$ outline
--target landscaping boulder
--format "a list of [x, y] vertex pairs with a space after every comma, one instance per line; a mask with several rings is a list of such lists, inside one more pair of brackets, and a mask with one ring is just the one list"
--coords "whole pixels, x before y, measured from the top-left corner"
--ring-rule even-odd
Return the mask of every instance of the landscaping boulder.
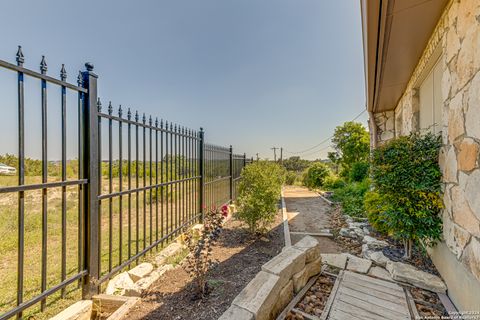
[[377, 250], [388, 246], [389, 245], [387, 242], [380, 240], [377, 239], [367, 235], [363, 239], [363, 243], [367, 245], [369, 249]]
[[306, 284], [311, 277], [321, 272], [321, 257], [318, 258], [318, 259], [310, 263], [306, 264], [304, 268], [299, 272], [293, 275], [293, 288], [295, 293], [298, 293]]
[[429, 273], [420, 270], [413, 266], [404, 263], [398, 262], [388, 262], [386, 267], [390, 274], [393, 280], [407, 283], [421, 288], [427, 290], [439, 293], [445, 293], [447, 288], [445, 284], [439, 277]]
[[370, 268], [373, 262], [367, 259], [364, 259], [352, 256], [351, 255], [348, 259], [347, 269], [356, 272], [365, 274], [366, 273], [367, 273]]
[[364, 244], [362, 247], [362, 253], [363, 257], [370, 260], [375, 263], [375, 264], [384, 267], [386, 266], [386, 264], [391, 260], [385, 256], [382, 251], [376, 251], [368, 249], [368, 245]]
[[305, 252], [295, 248], [296, 247], [288, 247], [279, 254], [266, 263], [262, 267], [262, 271], [270, 273], [278, 276], [279, 278], [280, 286], [284, 286], [291, 278], [293, 274], [297, 273], [303, 269], [305, 265], [305, 259], [306, 255]]
[[[254, 315], [254, 319], [259, 320], [266, 320], [270, 319], [270, 314], [279, 296], [280, 291], [284, 287], [280, 285], [279, 276], [264, 271], [260, 271], [237, 296], [233, 301], [232, 304], [236, 306], [244, 309], [250, 312]], [[228, 318], [232, 320], [236, 318]]]
[[308, 263], [315, 260], [320, 257], [320, 245], [318, 241], [314, 237], [310, 236], [305, 236], [293, 246], [295, 248], [301, 251], [305, 252], [305, 263]]
[[339, 232], [340, 236], [341, 236], [349, 238], [357, 238], [357, 235], [354, 231], [347, 228], [341, 228]]
[[322, 262], [323, 263], [328, 265], [334, 267], [341, 269], [345, 269], [345, 268], [347, 261], [347, 256], [343, 254], [321, 254]]
[[175, 242], [173, 242], [160, 252], [155, 258], [155, 262], [156, 266], [160, 266], [166, 263], [167, 258], [174, 256], [182, 252], [182, 251], [185, 247], [185, 246], [179, 243]]
[[163, 266], [157, 270], [152, 271], [151, 273], [137, 281], [132, 287], [125, 289], [124, 296], [140, 297], [142, 293], [151, 287], [166, 271], [174, 269], [173, 265], [168, 264]]
[[111, 279], [108, 283], [105, 293], [107, 294], [114, 295], [124, 295], [126, 290], [134, 287], [134, 283], [127, 272], [122, 272], [116, 276]]
[[145, 277], [150, 274], [153, 270], [154, 266], [150, 263], [145, 262], [138, 265], [132, 269], [128, 271], [128, 273], [133, 282], [136, 282], [144, 277]]

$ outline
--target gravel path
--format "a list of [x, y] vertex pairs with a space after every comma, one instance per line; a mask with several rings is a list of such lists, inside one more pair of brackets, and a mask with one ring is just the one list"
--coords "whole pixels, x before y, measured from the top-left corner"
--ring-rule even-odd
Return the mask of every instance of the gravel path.
[[[294, 186], [287, 186], [284, 190], [284, 195], [292, 242], [293, 244], [300, 240], [305, 234], [314, 233], [320, 233], [327, 229], [331, 229], [333, 226], [331, 222], [333, 208], [316, 193], [304, 187]], [[315, 237], [320, 243], [322, 253], [340, 253], [341, 249], [333, 239], [325, 237]]]

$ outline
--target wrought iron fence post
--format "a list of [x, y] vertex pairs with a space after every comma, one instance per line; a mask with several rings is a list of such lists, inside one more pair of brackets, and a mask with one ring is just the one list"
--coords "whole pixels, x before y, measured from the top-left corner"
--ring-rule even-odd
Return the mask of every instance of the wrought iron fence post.
[[230, 203], [233, 203], [234, 199], [234, 193], [233, 195], [234, 185], [233, 166], [233, 149], [232, 145], [230, 145], [229, 152], [230, 152], [229, 157], [230, 179], [230, 187], [229, 185], [230, 191]]
[[84, 138], [83, 150], [84, 178], [89, 180], [84, 193], [84, 228], [85, 232], [84, 241], [84, 268], [88, 271], [88, 275], [85, 279], [83, 284], [82, 293], [84, 298], [89, 298], [100, 291], [98, 281], [100, 275], [99, 244], [99, 231], [100, 226], [99, 203], [98, 197], [99, 193], [99, 152], [99, 137], [97, 101], [98, 97], [97, 88], [97, 81], [98, 77], [93, 71], [94, 66], [90, 63], [85, 63], [86, 71], [82, 72], [83, 78], [83, 85], [88, 91], [84, 100], [83, 108]]
[[199, 135], [199, 163], [200, 177], [199, 198], [199, 202], [201, 217], [201, 222], [203, 222], [204, 215], [205, 211], [205, 175], [204, 148], [205, 150], [204, 143], [205, 141], [204, 136], [204, 132], [203, 128], [200, 128]]

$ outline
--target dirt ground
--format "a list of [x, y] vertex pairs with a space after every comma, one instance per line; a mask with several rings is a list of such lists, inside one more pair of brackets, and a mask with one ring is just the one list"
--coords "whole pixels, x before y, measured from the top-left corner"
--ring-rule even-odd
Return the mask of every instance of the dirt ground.
[[245, 230], [240, 222], [233, 220], [227, 222], [218, 242], [213, 249], [212, 257], [219, 262], [211, 271], [209, 278], [209, 287], [214, 289], [205, 299], [195, 299], [194, 287], [188, 274], [179, 266], [168, 272], [160, 279], [142, 297], [142, 301], [123, 318], [128, 320], [143, 319], [159, 319], [172, 320], [189, 319], [215, 320], [228, 308], [235, 297], [260, 270], [262, 265], [280, 252], [284, 244], [284, 240], [281, 214], [278, 214], [270, 232], [264, 237], [253, 237]]
[[[300, 240], [306, 233], [320, 233], [326, 229], [332, 229], [333, 225], [332, 220], [332, 213], [334, 208], [331, 206], [316, 193], [304, 187], [296, 186], [287, 186], [284, 190], [284, 197], [287, 210], [287, 214], [289, 221], [289, 227], [291, 234], [291, 239], [293, 244]], [[322, 237], [314, 237], [319, 241], [322, 253], [338, 253], [342, 251], [336, 242], [332, 238]]]

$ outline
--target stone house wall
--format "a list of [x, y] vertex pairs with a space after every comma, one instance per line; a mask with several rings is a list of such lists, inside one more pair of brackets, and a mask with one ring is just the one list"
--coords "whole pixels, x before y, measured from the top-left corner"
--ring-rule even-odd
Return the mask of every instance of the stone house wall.
[[[458, 308], [465, 310], [480, 310], [480, 247], [480, 173], [479, 162], [480, 140], [480, 0], [452, 0], [447, 6], [432, 35], [419, 61], [403, 95], [399, 101], [392, 115], [386, 116], [384, 112], [373, 115], [379, 131], [377, 137], [380, 144], [396, 136], [408, 134], [419, 129], [419, 101], [418, 88], [425, 73], [439, 56], [443, 71], [442, 84], [443, 118], [442, 123], [442, 137], [443, 145], [440, 157], [440, 165], [443, 172], [444, 191], [443, 230], [444, 241], [430, 252], [432, 259], [448, 285], [450, 296]], [[392, 116], [396, 121], [388, 121]], [[394, 129], [394, 136], [389, 132]]]

